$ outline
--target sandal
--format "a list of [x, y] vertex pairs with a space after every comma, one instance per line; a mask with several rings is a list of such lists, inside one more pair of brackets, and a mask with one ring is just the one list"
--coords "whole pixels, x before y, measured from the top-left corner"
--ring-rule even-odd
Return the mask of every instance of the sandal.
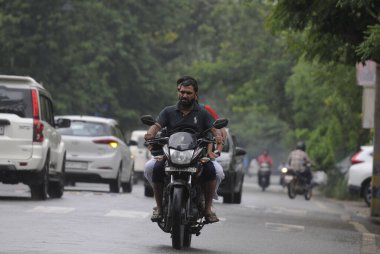
[[158, 222], [162, 220], [162, 216], [159, 210], [158, 209], [154, 209], [153, 212], [152, 216], [151, 217], [151, 221], [154, 222]]
[[205, 214], [205, 222], [208, 223], [215, 223], [219, 221], [219, 219], [214, 212], [213, 212], [209, 214]]

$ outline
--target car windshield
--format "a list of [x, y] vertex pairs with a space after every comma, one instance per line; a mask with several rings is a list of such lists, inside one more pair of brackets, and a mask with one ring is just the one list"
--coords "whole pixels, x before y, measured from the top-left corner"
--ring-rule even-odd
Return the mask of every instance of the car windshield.
[[5, 87], [0, 87], [0, 113], [6, 113], [15, 114], [19, 116], [19, 117], [30, 118], [32, 117], [32, 103], [31, 94], [30, 90], [26, 89], [13, 89]]
[[61, 128], [57, 130], [62, 134], [60, 135], [79, 136], [95, 137], [102, 136], [108, 136], [112, 135], [110, 126], [107, 125], [103, 123], [91, 122], [84, 121], [80, 120], [71, 120], [71, 123], [70, 128]]

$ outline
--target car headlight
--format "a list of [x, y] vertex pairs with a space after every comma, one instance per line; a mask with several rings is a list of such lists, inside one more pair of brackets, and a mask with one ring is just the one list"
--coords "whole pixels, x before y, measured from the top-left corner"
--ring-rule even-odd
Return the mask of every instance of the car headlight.
[[170, 156], [172, 163], [177, 164], [183, 165], [185, 164], [189, 164], [191, 161], [194, 150], [190, 150], [180, 151], [172, 149], [170, 149]]

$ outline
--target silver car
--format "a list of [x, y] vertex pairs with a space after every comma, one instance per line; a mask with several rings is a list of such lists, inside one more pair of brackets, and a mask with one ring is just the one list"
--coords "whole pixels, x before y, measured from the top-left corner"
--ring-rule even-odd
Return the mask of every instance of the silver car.
[[57, 116], [55, 120], [68, 119], [72, 122], [69, 128], [64, 128], [58, 129], [67, 148], [66, 161], [66, 181], [72, 182], [109, 183], [110, 192], [118, 193], [122, 187], [123, 192], [131, 192], [133, 184], [134, 162], [132, 158], [130, 150], [126, 143], [125, 138], [116, 120], [102, 117], [65, 115], [67, 116]]

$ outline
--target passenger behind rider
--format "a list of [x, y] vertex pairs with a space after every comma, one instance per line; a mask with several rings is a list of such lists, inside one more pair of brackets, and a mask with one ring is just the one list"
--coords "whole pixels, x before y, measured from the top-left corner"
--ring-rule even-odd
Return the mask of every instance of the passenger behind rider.
[[289, 168], [300, 173], [301, 176], [306, 178], [307, 184], [311, 185], [312, 175], [310, 168], [311, 161], [308, 156], [306, 152], [306, 146], [304, 142], [303, 141], [299, 141], [296, 146], [296, 149], [294, 150], [289, 154], [288, 161]]
[[[220, 156], [220, 152], [217, 150], [214, 151], [214, 147], [213, 144], [209, 144], [208, 149], [208, 153], [214, 165], [216, 172], [216, 188], [213, 197], [216, 201], [219, 199], [217, 191], [221, 182], [225, 177], [225, 175], [222, 166], [214, 159]], [[151, 158], [145, 165], [144, 176], [152, 186], [152, 181], [153, 169], [156, 162], [156, 158]], [[215, 111], [211, 106], [204, 104], [198, 104], [202, 107], [208, 111], [215, 120], [219, 118], [218, 114]], [[193, 80], [194, 82], [198, 82], [190, 76], [183, 76], [177, 80], [177, 84], [178, 98], [180, 98], [180, 91], [179, 93], [180, 84], [186, 80]], [[221, 128], [221, 133], [223, 140], [224, 144], [227, 137], [227, 133], [225, 128]]]
[[[195, 79], [187, 79], [178, 85], [179, 87], [179, 102], [175, 105], [167, 107], [161, 111], [155, 124], [150, 127], [145, 136], [146, 141], [147, 140], [153, 139], [162, 128], [166, 127], [168, 132], [172, 131], [177, 127], [183, 125], [192, 126], [200, 133], [208, 129], [210, 129], [215, 138], [217, 146], [217, 150], [221, 152], [223, 145], [223, 139], [220, 131], [212, 127], [214, 120], [210, 114], [196, 103], [198, 96], [198, 86]], [[204, 214], [206, 222], [211, 223], [219, 221], [219, 220], [215, 213], [211, 210], [213, 197], [216, 187], [216, 174], [214, 164], [210, 161], [204, 165], [200, 178], [205, 196], [205, 205]], [[154, 195], [157, 206], [153, 211], [152, 221], [158, 221], [162, 219], [162, 197], [163, 185], [165, 174], [165, 161], [156, 161], [153, 171], [152, 182]], [[215, 156], [209, 151], [208, 156], [210, 157]]]

